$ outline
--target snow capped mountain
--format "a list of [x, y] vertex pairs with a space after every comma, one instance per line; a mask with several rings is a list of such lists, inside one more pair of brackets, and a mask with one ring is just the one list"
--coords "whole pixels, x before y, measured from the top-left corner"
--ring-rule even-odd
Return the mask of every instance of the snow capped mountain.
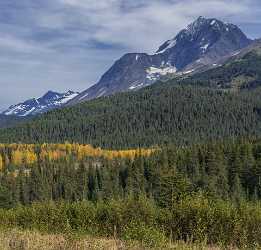
[[[200, 16], [196, 21], [191, 24], [187, 26], [187, 28], [183, 30], [174, 38], [168, 41], [161, 45], [156, 54], [163, 53], [173, 48], [181, 43], [187, 42], [191, 42], [195, 43], [201, 47], [199, 47], [203, 53], [214, 43], [223, 35], [227, 33], [231, 36], [232, 35], [230, 39], [235, 38], [235, 39], [239, 38], [245, 38], [242, 40], [238, 41], [240, 46], [245, 46], [243, 45], [249, 41], [238, 27], [232, 24], [224, 23], [216, 19], [206, 19]], [[239, 44], [235, 43], [236, 47]], [[231, 31], [235, 31], [232, 34]]]
[[65, 93], [59, 93], [51, 91], [48, 91], [46, 94], [41, 97], [37, 99], [34, 98], [26, 101], [25, 102], [10, 106], [7, 110], [2, 113], [4, 115], [13, 115], [23, 117], [31, 115], [34, 115], [46, 112], [53, 109], [60, 107], [64, 105], [71, 100], [76, 97], [79, 93], [71, 91], [69, 91]]
[[207, 65], [213, 64], [224, 57], [231, 56], [236, 51], [248, 46], [251, 42], [239, 28], [235, 25], [227, 23], [223, 23], [222, 21], [215, 19], [207, 19], [200, 16], [197, 20], [178, 33], [177, 36], [161, 45], [156, 54], [160, 54], [168, 58], [168, 62], [172, 65], [175, 65], [180, 72], [189, 69], [194, 69]]
[[130, 53], [125, 55], [117, 61], [114, 64], [101, 78], [99, 82], [85, 91], [68, 103], [72, 104], [88, 100], [102, 96], [110, 95], [115, 93], [139, 89], [154, 83], [158, 80], [174, 74], [187, 74], [218, 65], [225, 58], [232, 56], [236, 52], [249, 45], [252, 41], [246, 37], [244, 33], [235, 25], [226, 23], [213, 18], [209, 19], [200, 17], [195, 21], [182, 30], [172, 39], [167, 41], [161, 45], [154, 55], [150, 55], [143, 53]]

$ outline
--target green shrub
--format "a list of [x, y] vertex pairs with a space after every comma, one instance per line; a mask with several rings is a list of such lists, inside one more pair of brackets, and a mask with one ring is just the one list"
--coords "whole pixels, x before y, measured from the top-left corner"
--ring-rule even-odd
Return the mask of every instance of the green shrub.
[[165, 245], [167, 241], [167, 239], [164, 233], [158, 229], [154, 227], [143, 224], [135, 223], [131, 223], [133, 224], [128, 225], [125, 230], [123, 234], [123, 239], [127, 241], [133, 241], [133, 240], [141, 242], [143, 246], [148, 247], [160, 247]]

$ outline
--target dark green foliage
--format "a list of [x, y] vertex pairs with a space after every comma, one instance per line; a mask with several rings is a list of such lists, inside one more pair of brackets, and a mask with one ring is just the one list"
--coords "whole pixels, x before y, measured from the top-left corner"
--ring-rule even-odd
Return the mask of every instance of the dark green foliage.
[[0, 207], [3, 208], [9, 208], [13, 206], [14, 206], [14, 202], [11, 194], [7, 187], [0, 185]]
[[25, 121], [26, 119], [30, 119], [30, 117], [25, 118], [23, 117], [12, 116], [2, 115], [0, 113], [0, 128], [4, 128], [14, 126], [20, 123]]
[[36, 118], [31, 122], [12, 128], [0, 131], [0, 142], [16, 142], [20, 141], [25, 143], [48, 142], [56, 142], [60, 143], [66, 141], [84, 143], [110, 148], [125, 148], [173, 143], [182, 145], [207, 141], [211, 139], [230, 138], [241, 136], [259, 136], [261, 132], [261, 91], [257, 90], [252, 92], [230, 93], [196, 87], [185, 87], [175, 86], [171, 81], [167, 84], [160, 83], [137, 92], [119, 94], [110, 97], [102, 98], [67, 108], [53, 111]]
[[112, 160], [108, 160], [101, 157], [89, 158], [79, 160], [73, 155], [54, 161], [40, 161], [28, 166], [19, 166], [20, 171], [9, 162], [0, 176], [1, 190], [3, 204], [29, 204], [36, 201], [63, 200], [72, 201], [87, 200], [96, 201], [123, 198], [130, 196], [136, 198], [142, 195], [152, 198], [159, 205], [171, 210], [174, 204], [192, 193], [203, 192], [213, 198], [230, 199], [236, 203], [245, 200], [261, 200], [261, 141], [249, 140], [237, 140], [181, 148], [171, 147], [162, 149], [147, 157], [137, 155], [135, 159], [116, 158]]

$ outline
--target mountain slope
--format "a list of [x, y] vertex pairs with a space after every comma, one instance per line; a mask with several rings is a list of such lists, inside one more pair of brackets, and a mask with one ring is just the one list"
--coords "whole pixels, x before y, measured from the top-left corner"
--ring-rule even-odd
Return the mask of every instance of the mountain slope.
[[69, 104], [73, 104], [103, 96], [107, 96], [117, 92], [121, 92], [138, 89], [151, 84], [163, 77], [175, 73], [179, 74], [191, 72], [201, 68], [207, 65], [211, 66], [221, 59], [232, 55], [237, 51], [249, 45], [251, 42], [238, 27], [232, 24], [227, 24], [215, 19], [206, 19], [200, 16], [196, 21], [183, 30], [174, 38], [164, 43], [157, 51], [154, 55], [150, 55], [142, 53], [136, 53], [126, 54], [121, 58], [103, 75], [98, 83], [88, 89], [72, 100]]
[[2, 114], [7, 115], [13, 115], [22, 117], [30, 115], [34, 115], [46, 112], [48, 111], [62, 106], [72, 99], [76, 97], [79, 93], [73, 92], [74, 91], [69, 91], [66, 93], [59, 93], [51, 91], [48, 91], [46, 94], [41, 97], [37, 99], [34, 98], [26, 101], [25, 102], [10, 106], [7, 110], [2, 113]]
[[183, 85], [185, 83], [204, 86], [212, 87], [217, 88], [238, 90], [243, 89], [248, 89], [255, 88], [261, 86], [261, 41], [257, 40], [252, 44], [239, 52], [231, 58], [222, 66], [217, 67], [202, 73], [195, 74], [184, 81], [182, 81]]
[[166, 143], [186, 144], [224, 138], [242, 136], [261, 136], [261, 90], [250, 91], [235, 93], [196, 87], [183, 86], [176, 86], [171, 80], [170, 84], [160, 83], [135, 92], [123, 93], [101, 98], [66, 108], [54, 110], [38, 117], [29, 123], [20, 125], [15, 128], [0, 130], [0, 142], [15, 142], [19, 141], [28, 143], [45, 142], [63, 142], [67, 141], [91, 144], [97, 146], [112, 148], [124, 148], [165, 144]]

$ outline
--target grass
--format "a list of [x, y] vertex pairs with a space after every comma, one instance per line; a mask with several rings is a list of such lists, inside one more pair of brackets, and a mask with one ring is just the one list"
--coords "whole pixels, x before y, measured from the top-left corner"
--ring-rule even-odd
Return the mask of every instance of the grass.
[[[60, 234], [44, 234], [34, 231], [24, 231], [13, 229], [14, 230], [0, 231], [0, 250], [67, 250], [110, 250], [145, 250], [150, 248], [143, 247], [140, 243], [136, 242], [125, 242], [111, 238], [96, 238], [88, 236], [64, 235]], [[161, 249], [172, 250], [221, 250], [221, 248], [213, 246], [206, 246], [202, 244], [197, 245], [195, 244], [187, 244], [183, 242], [177, 242], [173, 244], [169, 244], [164, 247], [159, 248]], [[225, 248], [233, 250], [237, 248]]]
[[121, 249], [121, 242], [117, 241], [113, 239], [97, 238], [92, 238], [87, 236], [83, 238], [78, 238], [75, 236], [66, 235], [58, 234], [42, 234], [38, 232], [22, 231], [16, 230], [12, 230], [4, 233], [0, 233], [0, 250], [40, 250], [61, 250], [65, 249], [72, 250], [83, 250], [87, 249], [100, 250], [104, 249], [112, 250]]

